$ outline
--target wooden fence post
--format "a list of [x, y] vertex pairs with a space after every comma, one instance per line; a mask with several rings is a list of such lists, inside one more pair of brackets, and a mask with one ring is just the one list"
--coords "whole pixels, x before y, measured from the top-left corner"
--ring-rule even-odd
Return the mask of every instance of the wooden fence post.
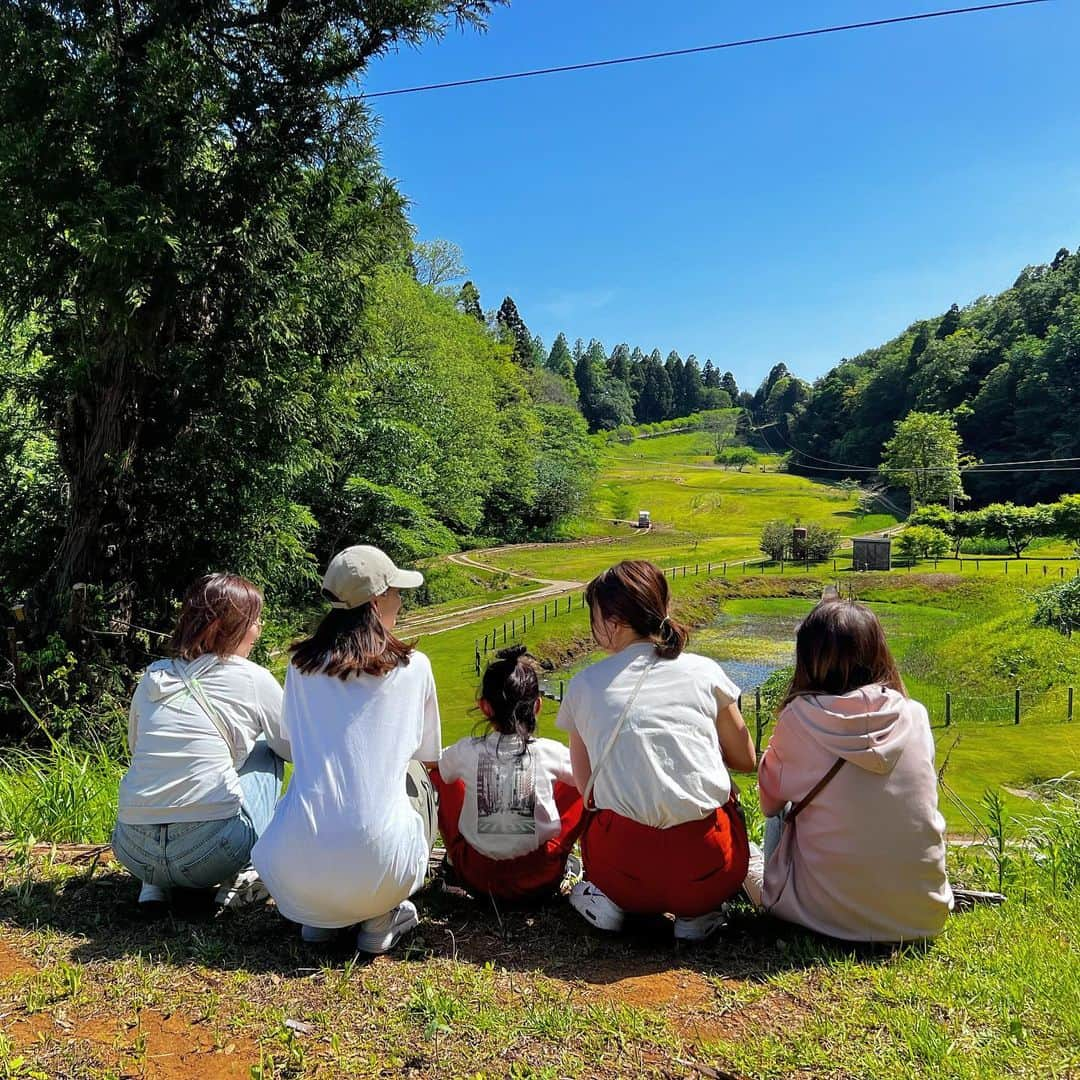
[[560, 679], [559, 686], [559, 697], [558, 699], [560, 703], [563, 701], [564, 693], [564, 682]]
[[1067, 722], [1071, 722], [1073, 720], [1074, 710], [1074, 688], [1070, 686], [1067, 692]]
[[1016, 687], [1014, 694], [1014, 724], [1019, 726], [1021, 718], [1021, 691], [1019, 687]]
[[945, 727], [949, 727], [951, 724], [951, 692], [946, 690], [945, 697]]

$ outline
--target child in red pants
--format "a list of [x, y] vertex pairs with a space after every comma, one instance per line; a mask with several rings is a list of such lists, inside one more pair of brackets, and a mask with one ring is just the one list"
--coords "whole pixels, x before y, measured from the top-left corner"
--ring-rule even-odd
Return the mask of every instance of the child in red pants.
[[439, 795], [439, 824], [449, 860], [462, 884], [472, 893], [512, 902], [523, 902], [554, 894], [565, 875], [567, 860], [584, 824], [581, 798], [574, 784], [568, 748], [555, 741], [534, 736], [542, 703], [536, 671], [523, 645], [501, 650], [485, 672], [478, 706], [490, 725], [483, 736], [464, 738], [445, 750], [431, 775]]

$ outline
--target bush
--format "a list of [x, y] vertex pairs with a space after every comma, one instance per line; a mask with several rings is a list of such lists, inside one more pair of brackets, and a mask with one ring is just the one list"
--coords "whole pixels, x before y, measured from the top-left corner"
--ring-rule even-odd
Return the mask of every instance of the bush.
[[807, 526], [807, 535], [805, 543], [805, 557], [812, 562], [821, 562], [831, 558], [837, 547], [840, 537], [840, 531], [836, 529], [831, 529], [817, 523], [812, 523]]
[[714, 461], [718, 464], [735, 468], [740, 472], [747, 466], [752, 466], [758, 463], [758, 455], [753, 449], [744, 446], [725, 448], [714, 456]]
[[929, 525], [914, 525], [905, 529], [897, 541], [896, 548], [899, 556], [913, 560], [919, 558], [940, 558], [948, 555], [950, 548], [950, 538], [943, 530]]
[[791, 536], [791, 527], [789, 523], [781, 520], [773, 520], [765, 523], [763, 527], [759, 544], [759, 549], [770, 559], [774, 561], [780, 561], [784, 559], [789, 548]]
[[1069, 581], [1058, 584], [1036, 595], [1036, 611], [1033, 621], [1036, 626], [1050, 627], [1071, 638], [1073, 631], [1080, 630], [1080, 578], [1075, 578]]

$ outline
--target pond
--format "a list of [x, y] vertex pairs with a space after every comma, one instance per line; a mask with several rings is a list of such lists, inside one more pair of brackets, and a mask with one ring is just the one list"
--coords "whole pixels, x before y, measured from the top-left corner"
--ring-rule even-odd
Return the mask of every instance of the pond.
[[[716, 659], [744, 693], [762, 685], [773, 672], [789, 666], [793, 663], [796, 627], [813, 605], [810, 601], [785, 601], [766, 600], [732, 601], [709, 625], [696, 629], [692, 634], [690, 650]], [[542, 694], [558, 701], [561, 682], [564, 686], [575, 673], [599, 657], [594, 656], [565, 669], [542, 674], [540, 679]]]

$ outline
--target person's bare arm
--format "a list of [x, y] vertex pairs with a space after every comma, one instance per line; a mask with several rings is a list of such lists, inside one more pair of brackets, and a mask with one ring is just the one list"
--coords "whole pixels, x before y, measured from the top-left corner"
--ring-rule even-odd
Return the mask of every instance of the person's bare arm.
[[753, 772], [756, 766], [756, 756], [753, 742], [737, 704], [733, 702], [720, 708], [716, 721], [716, 725], [723, 757], [729, 769], [741, 772]]
[[583, 741], [575, 730], [570, 735], [570, 747], [571, 765], [576, 787], [579, 792], [584, 792], [591, 773], [591, 764], [588, 751]]

